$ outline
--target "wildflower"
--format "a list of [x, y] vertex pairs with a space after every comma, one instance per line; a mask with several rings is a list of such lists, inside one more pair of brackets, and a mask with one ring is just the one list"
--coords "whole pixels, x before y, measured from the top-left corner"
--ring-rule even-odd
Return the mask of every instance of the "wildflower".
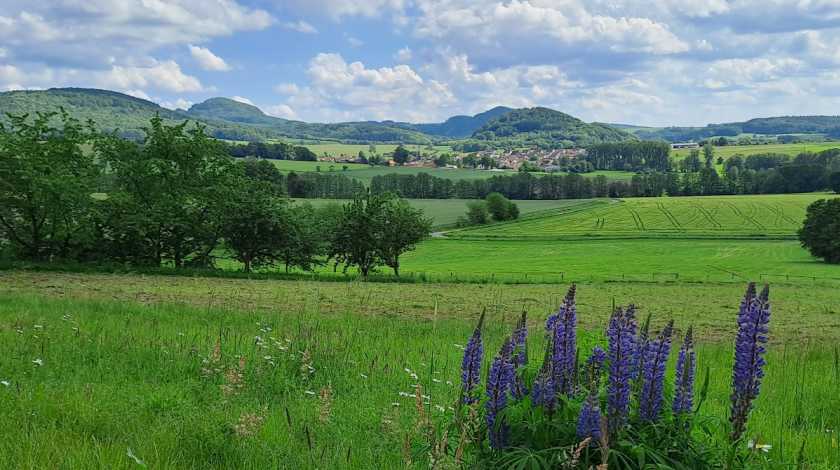
[[514, 381], [512, 385], [512, 393], [515, 398], [520, 399], [527, 395], [528, 391], [523, 376], [524, 372], [524, 368], [527, 364], [527, 336], [526, 313], [523, 312], [513, 333], [511, 340], [514, 346], [514, 351], [512, 355], [512, 362], [515, 372]]
[[245, 413], [240, 416], [238, 423], [233, 426], [234, 431], [237, 436], [244, 437], [249, 437], [255, 435], [259, 430], [265, 419], [265, 418], [262, 414], [252, 413]]
[[368, 379], [368, 376], [366, 374], [362, 373], [360, 373], [360, 377], [364, 379]]
[[332, 406], [333, 399], [332, 394], [332, 390], [331, 385], [328, 385], [320, 390], [319, 398], [321, 403], [319, 418], [320, 422], [325, 423], [330, 422], [330, 417]]
[[577, 435], [579, 439], [591, 438], [591, 442], [595, 442], [599, 441], [601, 437], [600, 422], [601, 418], [599, 405], [596, 396], [590, 394], [587, 398], [582, 407], [578, 418], [577, 429]]
[[10, 382], [6, 380], [2, 380], [0, 383], [1, 384], [4, 386], [8, 387], [10, 386]]
[[494, 360], [489, 370], [486, 389], [488, 399], [486, 403], [486, 419], [491, 447], [498, 449], [504, 447], [506, 442], [508, 427], [505, 423], [496, 421], [498, 413], [506, 407], [508, 399], [508, 395], [514, 379], [514, 371], [511, 359], [513, 345], [508, 337], [503, 344], [499, 353]]
[[600, 425], [601, 421], [600, 406], [598, 398], [598, 393], [601, 370], [606, 359], [606, 354], [600, 347], [596, 346], [586, 364], [588, 394], [579, 414], [577, 426], [577, 436], [581, 439], [591, 438], [591, 442], [596, 442], [600, 441], [601, 435]]
[[315, 396], [317, 394], [313, 391], [309, 390], [305, 390], [304, 393], [311, 396]]
[[626, 419], [630, 397], [630, 384], [633, 362], [635, 355], [635, 336], [637, 327], [635, 316], [635, 308], [631, 306], [626, 309], [618, 308], [612, 314], [607, 331], [608, 345], [609, 375], [607, 389], [607, 402], [608, 428], [612, 438], [624, 424]]
[[747, 444], [748, 449], [753, 450], [758, 450], [767, 453], [772, 449], [772, 445], [768, 444], [762, 444], [758, 443], [753, 440], [749, 440]]
[[745, 429], [748, 416], [751, 409], [753, 400], [758, 397], [766, 363], [764, 356], [766, 350], [764, 346], [768, 339], [770, 313], [769, 294], [769, 287], [765, 286], [760, 295], [756, 296], [755, 283], [750, 283], [744, 298], [741, 303], [738, 318], [739, 329], [736, 337], [735, 354], [735, 360], [733, 371], [730, 420], [733, 426], [731, 437], [733, 441], [740, 439]]
[[660, 416], [663, 400], [663, 389], [666, 365], [670, 352], [673, 329], [673, 322], [671, 320], [655, 339], [648, 342], [644, 355], [644, 370], [642, 370], [642, 384], [639, 413], [642, 420], [648, 422], [656, 422]]
[[575, 297], [577, 287], [573, 284], [570, 288], [558, 312], [547, 320], [546, 326], [552, 339], [552, 379], [556, 392], [570, 395], [574, 393], [576, 373], [576, 304]]
[[43, 366], [44, 362], [41, 358], [38, 358], [34, 360], [33, 359], [32, 363], [38, 366]]
[[139, 458], [134, 454], [131, 448], [127, 448], [127, 452], [126, 455], [131, 459], [138, 465], [144, 467], [147, 465]]
[[461, 394], [463, 402], [466, 404], [476, 403], [477, 399], [474, 395], [477, 386], [480, 380], [480, 371], [483, 353], [483, 347], [481, 335], [481, 330], [484, 318], [483, 312], [464, 351], [461, 370], [462, 386]]
[[692, 328], [688, 328], [687, 332], [679, 353], [676, 365], [675, 390], [672, 410], [675, 415], [690, 414], [693, 406], [693, 393], [696, 364], [696, 357], [693, 347]]

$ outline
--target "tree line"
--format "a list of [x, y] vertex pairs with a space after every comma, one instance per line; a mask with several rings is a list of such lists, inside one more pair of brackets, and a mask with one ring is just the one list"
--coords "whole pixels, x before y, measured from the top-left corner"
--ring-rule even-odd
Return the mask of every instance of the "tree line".
[[9, 116], [9, 124], [0, 124], [0, 255], [17, 260], [120, 263], [132, 266], [212, 267], [218, 257], [230, 256], [242, 262], [245, 270], [277, 265], [307, 270], [326, 264], [346, 270], [355, 266], [365, 277], [378, 266], [390, 266], [398, 275], [400, 256], [429, 234], [431, 222], [420, 212], [392, 194], [371, 194], [357, 186], [353, 201], [342, 206], [334, 204], [318, 208], [291, 201], [288, 197], [303, 180], [280, 175], [269, 162], [231, 159], [226, 145], [208, 136], [200, 125], [167, 125], [158, 117], [152, 119], [141, 142], [122, 139], [116, 133], [103, 135], [94, 131], [92, 123], [84, 124], [64, 112]]

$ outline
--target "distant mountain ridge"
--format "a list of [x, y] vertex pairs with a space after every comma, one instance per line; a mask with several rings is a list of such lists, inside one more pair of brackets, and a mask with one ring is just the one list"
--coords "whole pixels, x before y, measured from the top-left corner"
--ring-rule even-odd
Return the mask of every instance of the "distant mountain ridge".
[[733, 136], [742, 133], [777, 134], [816, 133], [840, 137], [840, 116], [788, 116], [752, 119], [741, 123], [710, 124], [703, 127], [671, 127], [659, 128], [619, 124], [588, 123], [562, 112], [542, 107], [516, 109], [500, 106], [472, 116], [458, 115], [439, 123], [412, 123], [389, 121], [376, 122], [310, 123], [268, 116], [255, 106], [226, 98], [211, 98], [186, 110], [169, 110], [151, 101], [108, 90], [77, 88], [52, 88], [54, 89], [0, 92], [0, 121], [6, 119], [5, 113], [21, 114], [56, 110], [62, 106], [74, 116], [83, 120], [93, 119], [104, 131], [118, 129], [123, 136], [140, 139], [150, 119], [157, 114], [170, 123], [194, 120], [206, 126], [208, 133], [218, 138], [233, 140], [260, 141], [275, 139], [298, 140], [334, 140], [342, 142], [428, 144], [450, 141], [480, 142], [482, 146], [501, 147], [532, 146], [584, 146], [596, 143], [634, 139], [675, 141], [698, 140], [713, 136]]

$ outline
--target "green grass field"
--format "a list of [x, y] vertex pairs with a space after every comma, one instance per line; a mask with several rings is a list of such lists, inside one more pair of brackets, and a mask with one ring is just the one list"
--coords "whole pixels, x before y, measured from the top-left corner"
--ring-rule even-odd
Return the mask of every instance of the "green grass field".
[[339, 172], [367, 170], [370, 166], [365, 164], [343, 163], [337, 163], [326, 161], [314, 161], [274, 160], [268, 160], [279, 170], [284, 173], [291, 171], [300, 172]]
[[[360, 151], [366, 154], [370, 154], [370, 145], [366, 144], [348, 144], [333, 142], [326, 142], [324, 143], [302, 143], [302, 145], [308, 148], [320, 158], [326, 155], [332, 157], [357, 157]], [[429, 154], [450, 153], [454, 153], [450, 146], [431, 146], [411, 144], [407, 144], [403, 146], [411, 152], [420, 152]], [[376, 152], [380, 154], [392, 153], [397, 148], [397, 144], [375, 144]]]
[[[465, 215], [467, 203], [473, 200], [459, 199], [406, 199], [412, 206], [423, 210], [426, 217], [432, 218], [435, 227], [444, 227], [454, 225], [458, 218]], [[580, 204], [580, 201], [572, 200], [523, 200], [516, 203], [523, 217], [538, 213], [556, 210]], [[343, 204], [348, 200], [326, 199], [301, 199], [297, 202], [312, 204], [317, 207], [332, 203]]]
[[[735, 145], [718, 147], [714, 147], [715, 158], [720, 157], [726, 159], [736, 154], [747, 155], [762, 153], [779, 153], [794, 156], [804, 152], [818, 152], [833, 148], [840, 148], [840, 142], [804, 142], [806, 143], [786, 144], [744, 145]], [[671, 151], [671, 155], [679, 160], [689, 155], [692, 149], [678, 149]]]
[[592, 200], [580, 205], [573, 205], [516, 222], [465, 229], [449, 233], [451, 237], [460, 238], [515, 239], [555, 239], [588, 237], [663, 238], [684, 238], [709, 237], [726, 238], [749, 237], [774, 238], [793, 238], [804, 219], [806, 206], [818, 199], [835, 196], [827, 194], [797, 194], [793, 195], [763, 195], [703, 197], [653, 198], [631, 198], [620, 200]]
[[[5, 273], [0, 295], [0, 416], [7, 425], [0, 430], [0, 465], [4, 468], [235, 468], [406, 468], [405, 447], [416, 467], [428, 466], [416, 427], [415, 386], [421, 384], [425, 411], [438, 426], [451, 420], [458, 391], [461, 350], [481, 309], [487, 308], [484, 337], [489, 351], [497, 349], [519, 311], [528, 309], [532, 331], [538, 332], [547, 314], [554, 310], [565, 286], [549, 285], [523, 286], [288, 282], [140, 276]], [[835, 468], [839, 465], [840, 375], [831, 338], [840, 334], [837, 310], [840, 290], [782, 284], [771, 291], [774, 308], [766, 376], [748, 427], [748, 437], [773, 446], [766, 456], [780, 468], [795, 460], [804, 439], [809, 468]], [[672, 317], [680, 331], [693, 324], [698, 342], [699, 371], [710, 368], [709, 398], [703, 407], [712, 427], [725, 434], [735, 316], [744, 285], [597, 283], [578, 285], [582, 351], [605, 342], [601, 332], [612, 303], [637, 302], [642, 313], [653, 312], [655, 329]], [[540, 334], [532, 334], [530, 357], [538, 357], [544, 344]]]

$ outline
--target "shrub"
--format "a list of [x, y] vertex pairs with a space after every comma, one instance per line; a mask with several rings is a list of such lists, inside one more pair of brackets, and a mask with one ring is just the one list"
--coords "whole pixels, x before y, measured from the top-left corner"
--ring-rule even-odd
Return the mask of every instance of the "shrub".
[[[557, 313], [548, 317], [545, 326], [546, 347], [542, 364], [533, 375], [528, 365], [527, 347], [528, 335], [524, 314], [490, 363], [489, 369], [482, 367], [485, 348], [481, 335], [483, 315], [465, 348], [462, 366], [462, 389], [455, 421], [447, 432], [462, 436], [454, 459], [482, 468], [632, 468], [653, 466], [659, 468], [739, 468], [750, 465], [749, 459], [758, 458], [744, 443], [747, 420], [762, 381], [770, 315], [769, 288], [757, 294], [755, 284], [750, 284], [740, 305], [732, 381], [730, 428], [721, 432], [698, 414], [707, 392], [708, 370], [699, 394], [695, 397], [696, 358], [692, 328], [688, 328], [678, 350], [674, 382], [666, 382], [666, 369], [675, 333], [672, 321], [656, 334], [649, 331], [649, 319], [639, 328], [634, 306], [614, 309], [606, 333], [606, 349], [595, 345], [586, 361], [578, 360], [576, 290], [573, 284]], [[481, 372], [486, 372], [486, 384], [481, 391]]]
[[519, 214], [518, 207], [504, 196], [502, 194], [494, 192], [487, 195], [485, 199], [487, 208], [493, 219], [497, 221], [512, 220], [518, 218]]
[[467, 220], [470, 225], [482, 225], [487, 223], [489, 219], [489, 214], [487, 204], [483, 201], [472, 201], [467, 204]]
[[802, 246], [809, 250], [813, 256], [822, 258], [828, 263], [836, 264], [840, 263], [840, 223], [840, 198], [819, 200], [808, 206], [804, 223], [798, 233]]

